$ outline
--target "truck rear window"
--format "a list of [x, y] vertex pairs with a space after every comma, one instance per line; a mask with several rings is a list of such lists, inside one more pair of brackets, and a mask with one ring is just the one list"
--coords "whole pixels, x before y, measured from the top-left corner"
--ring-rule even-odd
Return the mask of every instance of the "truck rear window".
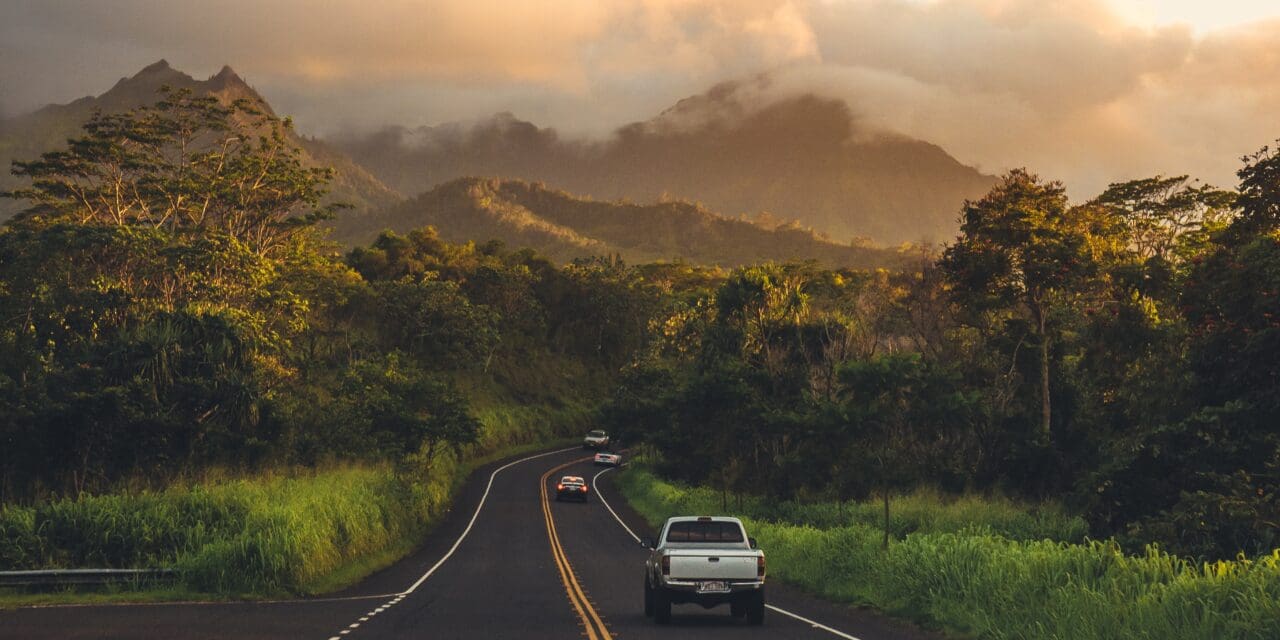
[[742, 530], [736, 523], [728, 522], [683, 521], [671, 523], [665, 541], [673, 543], [697, 543], [701, 542], [716, 543], [739, 543], [744, 541]]

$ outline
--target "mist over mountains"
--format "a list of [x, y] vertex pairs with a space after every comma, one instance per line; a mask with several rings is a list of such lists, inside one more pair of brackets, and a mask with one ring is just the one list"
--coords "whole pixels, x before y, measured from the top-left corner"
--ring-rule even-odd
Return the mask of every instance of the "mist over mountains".
[[411, 129], [393, 126], [368, 135], [336, 137], [329, 141], [394, 188], [413, 194], [462, 176], [500, 176], [542, 182], [593, 198], [652, 202], [665, 197], [692, 199], [728, 216], [767, 212], [776, 218], [797, 220], [841, 242], [864, 236], [880, 243], [950, 240], [956, 230], [957, 211], [964, 200], [986, 193], [994, 179], [962, 164], [935, 145], [894, 134], [862, 129], [845, 102], [804, 93], [762, 102], [759, 84], [769, 82], [763, 75], [747, 82], [719, 84], [708, 92], [681, 101], [653, 119], [621, 127], [606, 141], [565, 140], [555, 129], [539, 127], [505, 112], [469, 125], [456, 123]]
[[[294, 134], [305, 164], [335, 168], [330, 198], [353, 205], [334, 225], [338, 241], [367, 242], [383, 229], [406, 230], [431, 223], [445, 238], [456, 241], [499, 239], [513, 246], [530, 246], [560, 259], [608, 254], [634, 261], [672, 259], [731, 265], [767, 260], [814, 259], [841, 266], [886, 265], [903, 259], [897, 252], [868, 248], [869, 240], [882, 244], [951, 238], [961, 202], [986, 192], [993, 179], [957, 162], [935, 145], [897, 135], [864, 130], [844, 102], [803, 94], [766, 97], [767, 77], [720, 85], [703, 94], [682, 100], [654, 118], [622, 127], [604, 141], [573, 140], [504, 112], [466, 125], [458, 123], [412, 129], [389, 127], [372, 134], [323, 141]], [[228, 102], [243, 98], [271, 105], [228, 66], [206, 80], [197, 80], [161, 60], [120, 81], [107, 92], [0, 121], [0, 163], [33, 158], [64, 145], [96, 111], [122, 111], [154, 102], [162, 85], [183, 88]], [[1, 200], [0, 220], [23, 208], [20, 202]], [[6, 171], [0, 177], [0, 190], [19, 186], [19, 180]]]

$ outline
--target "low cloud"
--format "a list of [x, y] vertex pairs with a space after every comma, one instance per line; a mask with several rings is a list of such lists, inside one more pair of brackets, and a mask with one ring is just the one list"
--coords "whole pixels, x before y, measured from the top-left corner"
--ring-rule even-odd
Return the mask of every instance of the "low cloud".
[[935, 2], [878, 2], [827, 4], [814, 12], [823, 63], [792, 70], [802, 85], [820, 86], [849, 100], [869, 124], [919, 137], [942, 145], [963, 160], [993, 172], [1024, 164], [1050, 176], [1066, 178], [1074, 196], [1087, 198], [1111, 181], [1162, 173], [1189, 173], [1222, 185], [1233, 185], [1238, 158], [1280, 135], [1280, 124], [1274, 116], [1280, 104], [1280, 21], [1261, 22], [1196, 38], [1187, 24], [1145, 29], [1127, 23], [1102, 3], [1028, 0], [942, 0]]
[[961, 160], [993, 173], [1022, 164], [1067, 182], [1075, 197], [1087, 197], [1115, 179], [1184, 171], [1230, 186], [1239, 157], [1280, 135], [1280, 21], [1257, 22], [1225, 30], [1197, 32], [1187, 25], [1137, 25], [1102, 0], [566, 0], [557, 3], [486, 0], [354, 2], [220, 0], [193, 4], [143, 0], [85, 3], [68, 0], [1, 0], [6, 18], [0, 25], [0, 111], [13, 113], [106, 90], [114, 80], [162, 57], [197, 76], [230, 64], [310, 133], [470, 120], [505, 110], [573, 136], [602, 135], [627, 122], [647, 119], [684, 96], [700, 93], [717, 82], [767, 73], [772, 82], [762, 96], [812, 91], [846, 99], [865, 128], [898, 132], [939, 144]]

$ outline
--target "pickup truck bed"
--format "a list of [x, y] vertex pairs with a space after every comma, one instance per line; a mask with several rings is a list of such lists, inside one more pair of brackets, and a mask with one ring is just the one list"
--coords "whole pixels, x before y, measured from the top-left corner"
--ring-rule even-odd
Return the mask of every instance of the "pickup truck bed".
[[733, 617], [746, 617], [750, 624], [762, 624], [764, 608], [764, 555], [746, 535], [741, 522], [735, 518], [701, 516], [668, 519], [657, 542], [645, 542], [652, 551], [646, 564], [645, 585], [645, 612], [661, 624], [669, 623], [672, 604], [693, 603], [708, 608], [728, 603]]

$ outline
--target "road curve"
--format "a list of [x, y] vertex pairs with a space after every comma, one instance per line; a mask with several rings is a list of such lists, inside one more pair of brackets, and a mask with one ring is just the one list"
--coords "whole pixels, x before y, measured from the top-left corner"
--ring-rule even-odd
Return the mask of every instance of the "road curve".
[[412, 556], [345, 591], [325, 598], [267, 602], [37, 607], [0, 611], [0, 638], [155, 638], [159, 639], [256, 638], [435, 638], [623, 639], [735, 637], [883, 640], [921, 640], [937, 637], [866, 612], [820, 601], [771, 582], [767, 600], [790, 615], [771, 609], [763, 627], [751, 627], [729, 616], [725, 607], [705, 611], [695, 605], [677, 605], [670, 626], [658, 627], [642, 613], [641, 568], [646, 552], [631, 537], [648, 533], [642, 521], [612, 489], [608, 473], [598, 478], [596, 495], [586, 504], [543, 501], [544, 490], [561, 475], [597, 475], [578, 449], [556, 451], [494, 464], [478, 470], [459, 494], [453, 510]]

